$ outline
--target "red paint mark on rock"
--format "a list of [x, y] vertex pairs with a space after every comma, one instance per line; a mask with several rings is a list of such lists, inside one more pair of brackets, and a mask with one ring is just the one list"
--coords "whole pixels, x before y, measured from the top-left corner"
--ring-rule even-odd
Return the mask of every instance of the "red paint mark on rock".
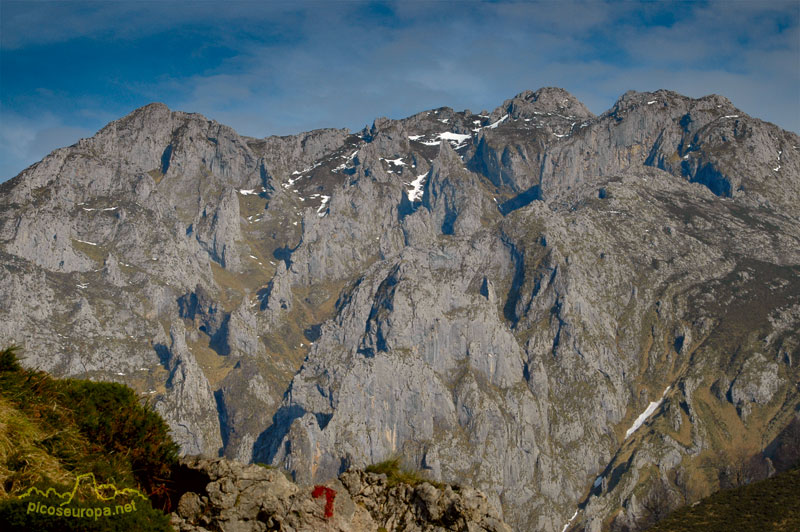
[[320, 485], [316, 485], [312, 492], [312, 498], [318, 498], [324, 495], [326, 500], [325, 511], [324, 515], [326, 519], [332, 517], [334, 512], [334, 500], [336, 496], [336, 491], [330, 488]]

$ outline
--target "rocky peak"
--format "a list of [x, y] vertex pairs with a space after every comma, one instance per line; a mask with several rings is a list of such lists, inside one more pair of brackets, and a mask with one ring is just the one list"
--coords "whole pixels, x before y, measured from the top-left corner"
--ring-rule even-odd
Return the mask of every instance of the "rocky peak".
[[726, 114], [731, 113], [745, 115], [737, 110], [729, 100], [723, 96], [714, 94], [695, 99], [669, 90], [662, 89], [652, 92], [641, 92], [630, 90], [623, 94], [610, 109], [601, 115], [605, 117], [609, 116], [619, 118], [632, 111], [652, 112], [663, 109], [670, 109], [673, 114], [692, 112], [713, 112], [717, 114]]
[[550, 113], [573, 117], [579, 121], [595, 117], [581, 102], [566, 90], [555, 87], [545, 87], [535, 91], [527, 90], [506, 101], [492, 113], [491, 119], [496, 120], [508, 113], [512, 119], [527, 118], [534, 118], [538, 115]]
[[153, 152], [148, 158], [137, 161], [148, 170], [159, 166], [158, 158], [169, 140], [176, 125], [175, 123], [178, 113], [173, 113], [164, 103], [152, 103], [135, 110], [120, 119], [110, 123], [98, 132], [94, 137], [81, 141], [79, 145], [91, 149], [92, 147], [106, 151], [117, 150], [117, 155], [129, 156], [128, 151], [133, 150], [131, 155], [145, 156], [144, 149], [152, 148]]
[[126, 116], [118, 121], [122, 122], [141, 118], [145, 120], [163, 118], [173, 113], [166, 104], [159, 102], [152, 102], [136, 109], [132, 111]]

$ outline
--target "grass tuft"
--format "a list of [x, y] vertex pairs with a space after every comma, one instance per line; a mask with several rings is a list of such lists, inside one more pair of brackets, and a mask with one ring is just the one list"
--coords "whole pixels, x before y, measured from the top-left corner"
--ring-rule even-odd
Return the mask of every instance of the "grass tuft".
[[407, 469], [401, 466], [401, 457], [395, 457], [366, 467], [365, 471], [369, 473], [384, 474], [387, 476], [387, 486], [392, 487], [401, 484], [407, 484], [411, 486], [415, 486], [421, 483], [426, 482], [440, 489], [444, 489], [444, 484], [431, 479], [421, 472]]

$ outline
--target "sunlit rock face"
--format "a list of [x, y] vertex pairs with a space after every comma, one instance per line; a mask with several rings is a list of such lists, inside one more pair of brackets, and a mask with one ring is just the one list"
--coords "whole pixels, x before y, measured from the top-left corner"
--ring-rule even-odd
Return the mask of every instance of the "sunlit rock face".
[[800, 346], [800, 138], [745, 114], [720, 95], [691, 99], [669, 91], [627, 93], [599, 117], [561, 88], [522, 92], [494, 110], [474, 114], [441, 107], [401, 120], [378, 119], [364, 131], [320, 130], [289, 137], [249, 138], [204, 117], [150, 104], [105, 127], [95, 136], [54, 152], [0, 188], [0, 340], [24, 345], [24, 364], [60, 375], [126, 382], [164, 416], [185, 453], [268, 463], [287, 470], [300, 485], [331, 480], [345, 471], [396, 456], [438, 480], [476, 487], [515, 531], [643, 526], [654, 489], [671, 505], [691, 501], [716, 488], [725, 463], [712, 457], [773, 452], [770, 444], [797, 414]]

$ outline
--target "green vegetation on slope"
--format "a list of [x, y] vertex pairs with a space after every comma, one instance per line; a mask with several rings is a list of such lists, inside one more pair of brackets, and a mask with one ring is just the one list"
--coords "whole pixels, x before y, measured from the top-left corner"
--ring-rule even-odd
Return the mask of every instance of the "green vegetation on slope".
[[793, 532], [800, 529], [800, 467], [767, 479], [733, 489], [719, 491], [691, 506], [686, 506], [674, 512], [668, 517], [648, 530], [652, 532], [748, 532], [779, 531]]
[[[139, 403], [133, 390], [121, 384], [68, 379], [54, 379], [45, 372], [22, 369], [16, 359], [16, 348], [0, 349], [0, 522], [5, 530], [143, 530], [169, 530], [169, 516], [152, 507], [151, 501], [137, 495], [137, 490], [148, 495], [156, 506], [168, 506], [167, 487], [171, 469], [176, 462], [178, 449], [168, 436], [168, 427], [158, 415]], [[70, 508], [91, 507], [134, 503], [136, 510], [117, 516], [96, 519], [56, 517], [27, 512], [28, 504], [40, 502], [59, 507], [53, 496], [25, 495], [32, 487], [45, 492], [50, 488], [59, 493], [71, 492], [79, 477], [91, 473], [99, 485], [108, 485], [101, 494], [89, 482], [78, 485], [77, 495], [69, 504]], [[106, 502], [97, 498], [115, 490], [122, 491], [126, 492]]]
[[401, 466], [401, 458], [397, 457], [375, 464], [366, 467], [365, 471], [369, 473], [384, 474], [387, 476], [387, 486], [392, 487], [401, 484], [407, 484], [413, 486], [426, 482], [442, 489], [444, 484], [431, 480], [419, 472], [406, 469]]

